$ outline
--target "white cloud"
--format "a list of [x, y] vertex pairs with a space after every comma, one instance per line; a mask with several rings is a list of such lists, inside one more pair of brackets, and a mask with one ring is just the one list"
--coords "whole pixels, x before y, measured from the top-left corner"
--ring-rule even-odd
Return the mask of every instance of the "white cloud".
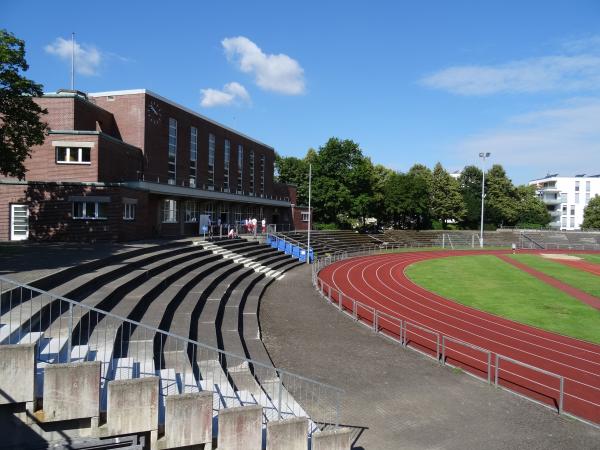
[[462, 95], [486, 95], [500, 93], [532, 93], [553, 91], [570, 92], [600, 89], [600, 35], [562, 42], [561, 52], [553, 55], [522, 59], [495, 65], [468, 65], [448, 67], [421, 79], [420, 83], [428, 87]]
[[[96, 47], [88, 45], [81, 45], [75, 42], [75, 69], [77, 73], [84, 75], [97, 75], [99, 67], [103, 60], [103, 55]], [[61, 60], [70, 62], [72, 53], [72, 41], [58, 37], [53, 43], [45, 46], [45, 51], [50, 54], [56, 56]]]
[[462, 159], [466, 160], [482, 151], [491, 152], [493, 161], [504, 165], [508, 168], [526, 171], [532, 176], [545, 174], [547, 172], [558, 172], [562, 174], [589, 173], [600, 173], [600, 109], [600, 98], [570, 99], [557, 108], [550, 108], [513, 117], [503, 127], [472, 136], [462, 141], [458, 146]]
[[226, 106], [236, 104], [238, 105], [243, 103], [247, 104], [251, 103], [250, 97], [246, 89], [240, 84], [236, 82], [232, 82], [224, 85], [223, 89], [219, 90], [210, 88], [201, 90], [202, 99], [201, 100], [201, 106], [204, 107]]
[[284, 54], [265, 54], [254, 42], [243, 36], [229, 38], [225, 38], [222, 43], [227, 58], [236, 63], [242, 72], [254, 74], [257, 85], [263, 89], [289, 95], [298, 95], [305, 92], [304, 70], [297, 61]]

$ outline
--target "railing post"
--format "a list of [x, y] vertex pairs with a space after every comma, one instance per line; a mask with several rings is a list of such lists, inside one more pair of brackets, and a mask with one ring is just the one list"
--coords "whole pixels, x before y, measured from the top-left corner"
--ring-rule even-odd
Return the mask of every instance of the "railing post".
[[560, 384], [559, 399], [558, 410], [558, 414], [562, 414], [563, 409], [564, 393], [564, 378], [562, 375], [560, 378]]
[[67, 363], [71, 362], [72, 341], [73, 321], [73, 304], [69, 302], [69, 320], [68, 325], [67, 346]]
[[441, 347], [441, 353], [442, 351], [441, 358], [441, 364], [444, 365], [445, 365], [445, 337], [443, 334], [441, 341], [442, 342]]
[[280, 371], [276, 371], [276, 373], [278, 377], [279, 382], [278, 393], [278, 417], [280, 421], [282, 418], [282, 382], [281, 373]]
[[496, 354], [495, 365], [495, 384], [496, 388], [498, 386], [499, 376], [499, 369], [500, 355], [498, 354]]
[[436, 358], [439, 362], [440, 354], [440, 334], [438, 333], [436, 333]]
[[339, 311], [342, 311], [343, 307], [342, 301], [343, 297], [343, 295], [341, 291], [338, 291], [338, 307]]
[[328, 290], [328, 297], [331, 302], [332, 299], [332, 289], [331, 285], [329, 285]]
[[487, 373], [488, 377], [487, 378], [488, 384], [491, 384], [491, 353], [492, 352], [488, 351], [488, 355], [487, 362], [488, 368]]
[[374, 307], [373, 310], [373, 330], [376, 334], [378, 331], [378, 316], [377, 311]]
[[358, 320], [357, 313], [357, 304], [356, 300], [353, 300], [353, 317], [355, 321]]

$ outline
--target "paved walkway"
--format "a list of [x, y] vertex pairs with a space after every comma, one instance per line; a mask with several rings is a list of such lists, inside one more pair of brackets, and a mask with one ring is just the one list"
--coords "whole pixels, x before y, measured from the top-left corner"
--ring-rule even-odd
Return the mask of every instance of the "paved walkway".
[[406, 350], [345, 317], [319, 297], [310, 284], [309, 267], [303, 266], [287, 273], [285, 278], [269, 286], [261, 302], [260, 319], [264, 342], [276, 366], [343, 388], [346, 392], [342, 406], [342, 423], [355, 427], [355, 448], [372, 450], [421, 449], [576, 449], [598, 448], [600, 430], [569, 418], [558, 416], [555, 412], [505, 391], [496, 389], [470, 376], [447, 367], [442, 367], [426, 357], [411, 350]]
[[497, 255], [497, 257], [527, 273], [552, 286], [577, 299], [595, 308], [600, 310], [600, 299], [570, 285], [562, 282], [550, 276], [527, 265], [505, 255]]

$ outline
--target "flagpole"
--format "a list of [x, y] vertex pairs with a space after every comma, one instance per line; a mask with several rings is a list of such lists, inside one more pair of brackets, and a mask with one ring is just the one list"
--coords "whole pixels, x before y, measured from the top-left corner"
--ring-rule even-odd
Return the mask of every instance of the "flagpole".
[[312, 168], [312, 164], [309, 164], [309, 180], [308, 203], [309, 215], [308, 226], [307, 249], [307, 264], [310, 264], [310, 238], [312, 218], [311, 201], [311, 188]]
[[71, 90], [74, 90], [74, 84], [75, 54], [75, 37], [74, 39], [75, 34], [76, 33], [72, 32], [72, 41], [71, 70]]

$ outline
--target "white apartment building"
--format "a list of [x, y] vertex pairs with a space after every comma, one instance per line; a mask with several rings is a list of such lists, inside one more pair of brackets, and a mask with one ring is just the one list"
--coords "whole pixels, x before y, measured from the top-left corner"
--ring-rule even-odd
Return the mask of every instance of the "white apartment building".
[[597, 195], [600, 195], [600, 174], [588, 176], [584, 174], [571, 177], [560, 176], [557, 174], [552, 174], [542, 178], [530, 181], [529, 185], [536, 185], [538, 197], [545, 203], [552, 218], [549, 226], [556, 229], [565, 230], [579, 230], [583, 222], [584, 210], [590, 199]]

